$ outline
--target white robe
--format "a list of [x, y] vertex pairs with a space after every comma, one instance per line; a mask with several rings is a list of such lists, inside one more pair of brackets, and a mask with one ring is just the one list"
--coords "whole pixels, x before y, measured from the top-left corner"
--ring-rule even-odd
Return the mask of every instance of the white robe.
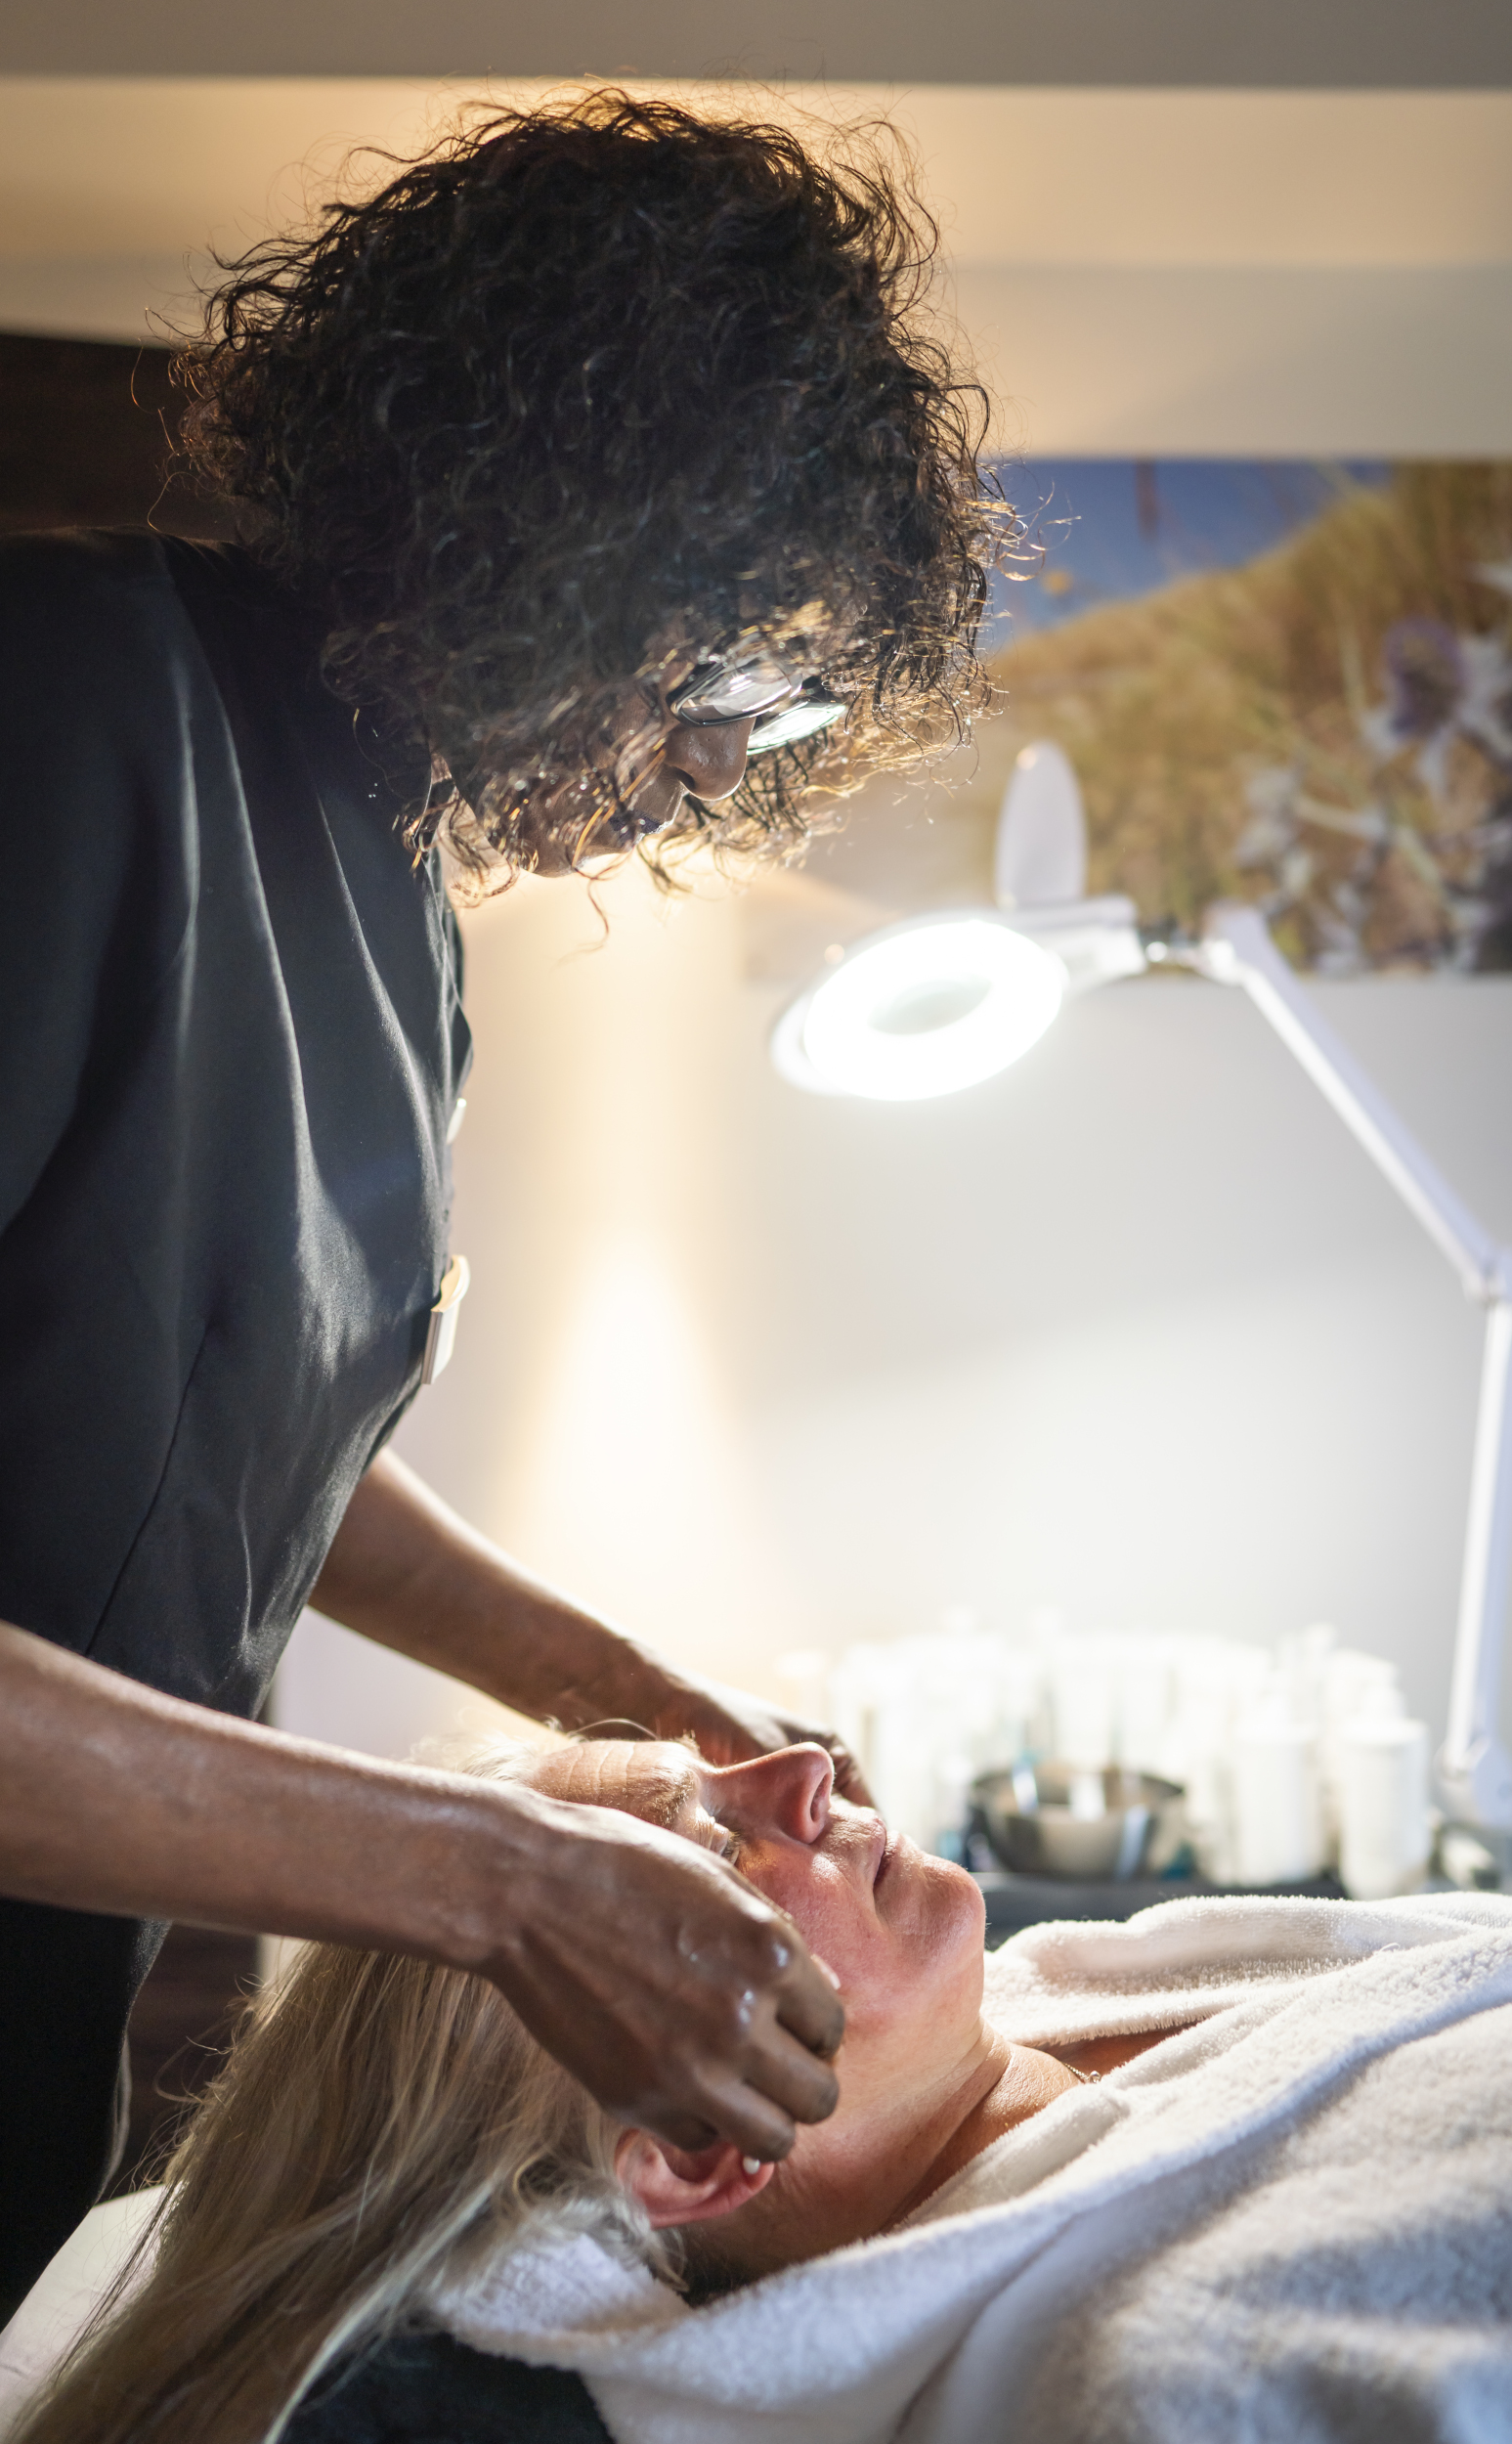
[[787, 2271], [699, 2310], [585, 2241], [504, 2260], [437, 2291], [437, 2319], [473, 2346], [582, 2372], [618, 2444], [1512, 2444], [1512, 1898], [1458, 1894], [1381, 1905], [1282, 1900], [1173, 1901], [1123, 1925], [1033, 1928], [987, 1961], [987, 2016], [1027, 2043], [1199, 2022], [1102, 2080], [1067, 2095], [986, 2150], [895, 2233]]

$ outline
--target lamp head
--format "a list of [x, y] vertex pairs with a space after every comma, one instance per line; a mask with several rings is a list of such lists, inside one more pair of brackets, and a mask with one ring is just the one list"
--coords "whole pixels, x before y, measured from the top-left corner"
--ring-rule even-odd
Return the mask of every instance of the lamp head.
[[994, 869], [1000, 907], [915, 917], [872, 934], [839, 953], [835, 966], [781, 1016], [771, 1039], [772, 1059], [784, 1077], [811, 1092], [891, 1102], [924, 1100], [980, 1083], [1019, 1059], [1046, 1032], [1067, 995], [1143, 971], [1146, 963], [1133, 903], [1123, 897], [1085, 899], [1086, 830], [1077, 776], [1060, 747], [1040, 741], [1020, 752], [1000, 812]]
[[979, 1082], [1017, 1059], [1045, 1032], [1059, 1009], [1068, 980], [1062, 963], [991, 911], [913, 919], [879, 931], [855, 944], [783, 1015], [772, 1037], [772, 1059], [785, 1077], [812, 1091], [888, 1102], [924, 1100]]
[[1144, 972], [1146, 963], [1132, 901], [1113, 897], [1008, 913], [985, 909], [939, 913], [905, 921], [862, 938], [782, 1014], [770, 1039], [772, 1061], [786, 1079], [811, 1092], [893, 1103], [929, 1099], [984, 1081], [1023, 1056], [1051, 1026], [1066, 998], [1102, 983]]
[[996, 899], [1001, 907], [1039, 907], [1082, 901], [1086, 894], [1087, 835], [1084, 807], [1075, 770], [1064, 752], [1056, 742], [1041, 740], [1025, 746], [1019, 753], [1000, 808], [995, 841], [994, 883]]

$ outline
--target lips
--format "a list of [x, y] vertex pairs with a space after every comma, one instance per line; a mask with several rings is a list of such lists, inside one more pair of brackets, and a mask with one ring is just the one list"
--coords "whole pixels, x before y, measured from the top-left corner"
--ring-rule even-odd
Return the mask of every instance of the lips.
[[880, 1817], [877, 1821], [880, 1840], [871, 1882], [875, 1891], [886, 1877], [893, 1861], [897, 1838], [895, 1833], [889, 1831]]

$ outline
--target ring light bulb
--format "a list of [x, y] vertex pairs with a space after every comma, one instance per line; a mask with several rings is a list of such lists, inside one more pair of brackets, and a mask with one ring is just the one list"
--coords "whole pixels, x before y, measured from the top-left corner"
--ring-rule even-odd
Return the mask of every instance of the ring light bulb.
[[774, 1050], [791, 1076], [812, 1071], [803, 1081], [823, 1091], [881, 1101], [913, 1101], [944, 1095], [983, 1081], [1021, 1057], [1055, 1021], [1066, 987], [1066, 970], [1054, 955], [993, 917], [968, 917], [906, 923], [857, 946], [815, 988], [780, 1031]]

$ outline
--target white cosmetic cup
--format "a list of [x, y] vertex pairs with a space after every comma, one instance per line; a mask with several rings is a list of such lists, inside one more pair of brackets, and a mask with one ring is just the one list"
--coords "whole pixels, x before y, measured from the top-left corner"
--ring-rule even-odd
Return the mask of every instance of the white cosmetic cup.
[[1117, 1747], [1115, 1662], [1104, 1641], [1095, 1638], [1066, 1639], [1051, 1653], [1050, 1672], [1056, 1755], [1062, 1761], [1080, 1768], [1102, 1768], [1115, 1762]]
[[1404, 1718], [1360, 1717], [1341, 1724], [1336, 1743], [1341, 1879], [1352, 1898], [1378, 1899], [1409, 1892], [1422, 1883], [1430, 1853], [1429, 1779], [1429, 1738], [1426, 1724]]
[[1323, 1848], [1316, 1736], [1309, 1726], [1262, 1718], [1238, 1730], [1233, 1747], [1233, 1868], [1236, 1882], [1260, 1888], [1308, 1881], [1320, 1871]]

